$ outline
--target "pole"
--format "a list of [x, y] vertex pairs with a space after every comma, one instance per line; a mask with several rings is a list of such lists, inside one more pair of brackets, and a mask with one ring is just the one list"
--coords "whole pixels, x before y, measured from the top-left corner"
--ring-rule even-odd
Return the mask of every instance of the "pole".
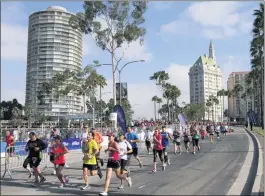
[[92, 112], [93, 122], [92, 125], [94, 129], [95, 127], [95, 110], [93, 105], [92, 107]]
[[100, 87], [100, 129], [102, 129], [102, 99], [101, 86]]
[[121, 86], [122, 88], [121, 81], [121, 71], [123, 70], [118, 70], [119, 72], [119, 104], [121, 107], [121, 99], [122, 101], [121, 94]]

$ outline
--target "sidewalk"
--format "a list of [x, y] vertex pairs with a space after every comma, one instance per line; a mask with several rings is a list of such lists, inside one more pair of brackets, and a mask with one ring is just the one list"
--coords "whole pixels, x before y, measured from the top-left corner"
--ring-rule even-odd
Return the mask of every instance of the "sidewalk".
[[[260, 143], [262, 150], [263, 154], [262, 152], [263, 161], [264, 159], [264, 135], [263, 137], [260, 133], [253, 131], [252, 133], [256, 136]], [[261, 180], [260, 191], [259, 195], [264, 195], [264, 174], [263, 172]], [[263, 166], [264, 168], [264, 165]]]

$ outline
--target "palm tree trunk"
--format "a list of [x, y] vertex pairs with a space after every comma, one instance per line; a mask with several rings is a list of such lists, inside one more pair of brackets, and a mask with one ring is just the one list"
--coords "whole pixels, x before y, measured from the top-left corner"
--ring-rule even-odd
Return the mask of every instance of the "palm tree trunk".
[[158, 117], [158, 121], [160, 118], [159, 112], [160, 108], [160, 103], [158, 103], [158, 108], [159, 106], [157, 113]]
[[156, 102], [154, 100], [154, 116], [156, 122]]
[[86, 95], [87, 94], [83, 93], [83, 108], [84, 106], [83, 111], [85, 115], [86, 112]]
[[224, 93], [223, 96], [223, 107], [221, 113], [222, 111], [221, 115], [222, 113], [222, 121], [224, 121]]
[[169, 103], [169, 99], [167, 99], [167, 103], [168, 111], [168, 121], [170, 121], [170, 110]]
[[214, 123], [214, 104], [212, 107], [212, 120]]

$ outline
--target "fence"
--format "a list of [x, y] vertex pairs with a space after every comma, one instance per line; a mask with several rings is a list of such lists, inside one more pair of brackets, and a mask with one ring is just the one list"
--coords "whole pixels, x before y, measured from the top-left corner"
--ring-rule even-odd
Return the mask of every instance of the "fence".
[[[9, 147], [7, 147], [5, 151], [5, 156], [2, 158], [5, 158], [4, 165], [4, 173], [2, 177], [2, 180], [8, 173], [8, 175], [12, 180], [12, 174], [14, 171], [23, 169], [23, 164], [29, 153], [25, 151], [26, 143], [19, 142], [23, 145], [17, 145]], [[72, 151], [81, 149], [81, 143], [79, 138], [75, 139], [63, 140], [64, 145], [69, 149], [71, 154], [74, 153], [78, 153], [82, 154], [81, 151]], [[49, 172], [53, 172], [47, 167], [52, 165], [51, 164], [48, 156], [47, 149], [43, 151], [43, 158], [40, 164], [40, 167], [42, 171], [47, 169]], [[108, 138], [107, 136], [103, 136], [103, 144], [102, 142], [103, 151], [105, 150], [108, 144]], [[139, 153], [144, 147], [144, 141], [140, 141], [138, 145], [139, 147]], [[13, 153], [12, 157], [10, 152], [12, 149], [14, 153]], [[2, 164], [1, 166], [1, 174], [2, 172]], [[104, 157], [105, 153], [103, 153]]]
[[[11, 146], [6, 148], [5, 153], [4, 172], [2, 179], [3, 179], [7, 173], [12, 180], [12, 171], [20, 169], [24, 168], [23, 167], [24, 160], [27, 158], [28, 154], [25, 150], [26, 145], [20, 145], [16, 146]], [[49, 157], [46, 149], [43, 153], [43, 158], [40, 164], [40, 168], [41, 166], [43, 171], [44, 170], [46, 169], [50, 171], [48, 167], [49, 159]], [[2, 169], [2, 164], [1, 166], [1, 171]], [[12, 152], [14, 153], [11, 153]]]

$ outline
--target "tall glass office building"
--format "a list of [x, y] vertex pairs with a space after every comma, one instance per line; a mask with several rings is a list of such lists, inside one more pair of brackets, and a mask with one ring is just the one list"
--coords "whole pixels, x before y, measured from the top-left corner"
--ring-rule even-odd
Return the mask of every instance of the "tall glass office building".
[[57, 6], [51, 6], [45, 10], [33, 13], [29, 16], [28, 39], [28, 48], [26, 82], [26, 106], [30, 106], [34, 111], [42, 114], [58, 118], [58, 116], [64, 116], [70, 114], [82, 113], [82, 102], [81, 97], [73, 94], [68, 94], [67, 96], [63, 96], [58, 99], [51, 95], [44, 97], [44, 104], [39, 105], [38, 94], [38, 90], [43, 82], [45, 82], [51, 79], [54, 73], [64, 71], [65, 69], [78, 70], [82, 67], [82, 32], [79, 31], [69, 26], [69, 20], [72, 15], [65, 8]]

